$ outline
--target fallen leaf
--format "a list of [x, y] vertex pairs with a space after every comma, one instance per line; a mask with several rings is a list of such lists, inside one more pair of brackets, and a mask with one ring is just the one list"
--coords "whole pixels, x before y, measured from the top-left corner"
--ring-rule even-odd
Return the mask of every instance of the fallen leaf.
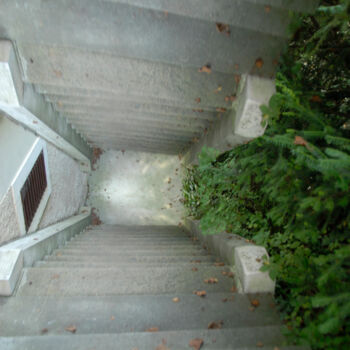
[[225, 266], [225, 263], [223, 262], [215, 262], [214, 265], [215, 266], [219, 267], [220, 266]]
[[198, 271], [198, 268], [194, 267], [193, 266], [192, 271]]
[[231, 291], [233, 293], [237, 292], [237, 288], [234, 286], [232, 286]]
[[177, 297], [175, 297], [171, 300], [175, 303], [177, 303], [181, 300]]
[[231, 272], [228, 272], [227, 276], [231, 278], [235, 277], [234, 276], [234, 273], [230, 271]]
[[276, 346], [276, 348], [275, 346], [273, 350], [280, 350], [280, 348]]
[[41, 330], [41, 334], [45, 334], [48, 333], [48, 329], [46, 328], [45, 328]]
[[74, 334], [74, 332], [75, 334], [77, 329], [76, 326], [72, 325], [67, 327], [66, 326], [65, 330]]
[[255, 345], [258, 347], [263, 347], [264, 346], [262, 342], [259, 342]]
[[157, 350], [170, 350], [165, 344], [161, 344], [159, 345], [154, 349]]
[[169, 176], [167, 183], [170, 184], [171, 182], [171, 178]]
[[211, 277], [211, 278], [203, 280], [205, 281], [203, 282], [210, 284], [214, 284], [218, 283], [218, 279], [216, 278]]
[[222, 90], [222, 86], [220, 84], [215, 91], [214, 89], [214, 93], [217, 93], [221, 91]]
[[54, 72], [56, 76], [56, 77], [61, 78], [63, 74], [62, 73], [60, 70], [54, 70]]
[[201, 68], [197, 71], [206, 73], [210, 74], [212, 70], [211, 71], [211, 66], [209, 63], [201, 67]]
[[152, 327], [148, 329], [147, 328], [146, 332], [158, 332], [159, 330], [159, 328], [157, 327]]
[[201, 109], [193, 109], [193, 112], [197, 112], [201, 113], [205, 110]]
[[252, 306], [257, 307], [261, 304], [260, 303], [259, 300], [255, 299], [251, 301]]
[[255, 62], [255, 66], [259, 69], [260, 69], [263, 67], [264, 63], [265, 62], [261, 59], [263, 58], [258, 58]]
[[195, 291], [194, 294], [201, 297], [205, 297], [206, 295], [206, 291]]
[[225, 97], [225, 101], [228, 102], [232, 102], [236, 100], [236, 96], [234, 95], [229, 95]]
[[220, 22], [216, 23], [216, 28], [218, 31], [219, 32], [227, 35], [228, 37], [230, 34], [230, 28], [228, 24], [220, 23], [218, 23]]
[[227, 275], [227, 271], [222, 271], [222, 273], [221, 271], [222, 275], [226, 276]]
[[316, 102], [318, 103], [322, 101], [320, 96], [316, 95], [313, 95], [310, 99], [311, 102]]
[[204, 342], [203, 343], [203, 339], [200, 338], [196, 338], [191, 340], [190, 339], [189, 346], [194, 348], [195, 350], [199, 350], [202, 346]]
[[52, 275], [51, 279], [59, 279], [60, 275], [59, 274], [56, 274]]
[[256, 258], [257, 263], [258, 262], [259, 262], [263, 261], [259, 258]]
[[210, 324], [209, 322], [208, 329], [218, 329], [222, 328], [223, 323], [222, 319], [221, 321], [216, 322], [212, 322]]
[[255, 312], [255, 308], [253, 307], [249, 307], [249, 310], [253, 312], [254, 310]]
[[237, 71], [239, 69], [239, 65], [236, 63], [234, 66], [234, 67]]
[[111, 315], [110, 320], [115, 320], [115, 318], [116, 317], [112, 316]]
[[238, 85], [241, 79], [241, 76], [239, 74], [235, 74], [234, 77], [234, 78], [236, 85]]
[[216, 107], [216, 111], [222, 113], [226, 112], [227, 109], [222, 107], [218, 107], [217, 109]]
[[271, 9], [271, 6], [267, 5], [265, 7], [265, 11], [266, 13], [270, 13]]
[[227, 302], [228, 300], [228, 298], [224, 298], [223, 297], [222, 302]]
[[306, 146], [308, 145], [307, 141], [300, 136], [295, 136], [294, 143], [296, 145]]
[[202, 102], [201, 101], [201, 97], [200, 99], [199, 97], [194, 100], [198, 103]]

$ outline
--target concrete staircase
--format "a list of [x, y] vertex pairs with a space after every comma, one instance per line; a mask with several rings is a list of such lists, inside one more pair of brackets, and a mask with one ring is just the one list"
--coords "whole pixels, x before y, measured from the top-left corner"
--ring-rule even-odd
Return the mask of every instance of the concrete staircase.
[[[13, 297], [0, 299], [0, 350], [85, 349], [131, 349], [191, 349], [189, 342], [197, 337], [203, 340], [202, 349], [253, 349], [260, 347], [267, 349], [294, 349], [294, 347], [281, 347], [284, 341], [280, 329], [281, 323], [271, 295], [244, 295], [235, 293], [234, 281], [227, 266], [223, 266], [184, 231], [174, 226], [113, 226], [104, 225], [89, 228], [49, 256], [32, 267], [24, 269], [22, 278]], [[206, 297], [197, 296], [193, 291], [206, 291]], [[218, 283], [206, 283], [205, 279], [217, 279]]]

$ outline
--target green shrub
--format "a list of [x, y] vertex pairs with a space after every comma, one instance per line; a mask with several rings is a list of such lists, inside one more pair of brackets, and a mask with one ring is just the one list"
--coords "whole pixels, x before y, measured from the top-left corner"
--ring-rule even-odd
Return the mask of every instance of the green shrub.
[[216, 233], [224, 230], [235, 232], [266, 246], [271, 258], [269, 263], [264, 266], [277, 281], [276, 296], [292, 342], [308, 342], [315, 349], [349, 349], [350, 339], [350, 171], [349, 104], [350, 79], [349, 72], [349, 6], [347, 2], [328, 1], [321, 6], [316, 15], [303, 18], [288, 50], [283, 57], [276, 81], [277, 92], [262, 110], [268, 125], [265, 135], [221, 155], [214, 149], [204, 148], [200, 156], [199, 166], [188, 169], [188, 174], [184, 182], [184, 198], [189, 214], [201, 220], [201, 228], [208, 233]]

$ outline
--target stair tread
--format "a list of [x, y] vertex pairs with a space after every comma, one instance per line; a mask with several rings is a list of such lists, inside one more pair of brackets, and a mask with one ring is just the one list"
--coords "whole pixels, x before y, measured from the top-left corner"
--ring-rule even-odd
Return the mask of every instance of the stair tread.
[[[87, 269], [53, 268], [25, 268], [23, 272], [23, 277], [18, 289], [17, 295], [104, 295], [127, 294], [153, 294], [182, 293], [191, 293], [195, 290], [206, 290], [207, 292], [230, 291], [234, 281], [230, 278], [221, 274], [222, 268], [216, 267], [203, 267], [195, 271], [174, 266], [162, 266], [150, 268], [136, 267], [100, 269], [94, 268]], [[212, 277], [218, 279], [219, 283], [211, 284], [204, 283], [204, 280]]]
[[[192, 294], [148, 295], [90, 296], [76, 296], [70, 297], [64, 296], [46, 297], [43, 305], [43, 298], [39, 296], [19, 296], [5, 302], [2, 306], [0, 336], [40, 335], [42, 329], [48, 328], [50, 334], [66, 334], [65, 328], [72, 323], [77, 327], [77, 334], [110, 333], [121, 333], [130, 332], [132, 327], [134, 332], [142, 332], [151, 327], [158, 327], [162, 331], [173, 330], [205, 329], [213, 321], [223, 321], [222, 329], [240, 327], [251, 327], [273, 325], [280, 325], [280, 319], [276, 309], [271, 309], [272, 296], [268, 295], [258, 296], [261, 305], [253, 311], [248, 310], [251, 306], [249, 297], [241, 294], [223, 293], [211, 293], [205, 298], [200, 298]], [[175, 303], [171, 300], [175, 297], [179, 297], [179, 302]], [[221, 300], [228, 299], [225, 303]], [[17, 322], [20, 316], [21, 322]]]

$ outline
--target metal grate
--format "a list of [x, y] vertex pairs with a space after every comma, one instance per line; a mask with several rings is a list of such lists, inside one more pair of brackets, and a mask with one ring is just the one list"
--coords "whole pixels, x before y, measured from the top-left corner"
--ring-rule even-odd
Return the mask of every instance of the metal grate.
[[43, 150], [38, 157], [20, 192], [21, 193], [21, 197], [24, 215], [26, 232], [28, 230], [32, 222], [41, 200], [47, 186], [47, 182], [45, 166]]

